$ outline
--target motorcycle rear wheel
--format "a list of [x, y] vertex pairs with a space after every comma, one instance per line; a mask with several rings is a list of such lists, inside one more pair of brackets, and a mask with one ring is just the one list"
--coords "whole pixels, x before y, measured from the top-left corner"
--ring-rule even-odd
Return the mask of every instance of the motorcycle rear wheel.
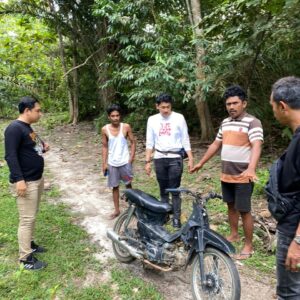
[[195, 300], [219, 300], [223, 299], [234, 300], [239, 300], [241, 291], [239, 275], [235, 265], [231, 258], [222, 252], [214, 248], [207, 248], [204, 253], [204, 274], [206, 281], [209, 283], [203, 287], [201, 283], [199, 261], [199, 257], [197, 254], [194, 258], [192, 265], [192, 273], [191, 277], [192, 281], [192, 288], [193, 296]]
[[[131, 238], [135, 238], [135, 236], [137, 233], [137, 219], [135, 215], [132, 215], [131, 219], [129, 220], [127, 228], [125, 228], [125, 221], [127, 220], [128, 216], [128, 211], [124, 211], [118, 218], [115, 223], [113, 230], [121, 237], [127, 236]], [[113, 251], [115, 255], [118, 260], [124, 263], [129, 263], [135, 260], [135, 259], [136, 258], [129, 254], [129, 252], [116, 243], [114, 241], [113, 244]]]

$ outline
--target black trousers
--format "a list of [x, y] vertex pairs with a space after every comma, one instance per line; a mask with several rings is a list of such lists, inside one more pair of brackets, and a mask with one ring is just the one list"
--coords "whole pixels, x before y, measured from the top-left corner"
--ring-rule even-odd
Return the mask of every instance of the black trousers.
[[278, 231], [277, 232], [277, 251], [276, 255], [277, 261], [277, 292], [278, 300], [296, 300], [300, 299], [300, 272], [293, 272], [285, 269], [285, 262], [289, 246], [293, 239], [293, 237], [290, 237]]
[[[176, 188], [180, 187], [181, 182], [181, 178], [183, 170], [183, 162], [182, 158], [161, 158], [159, 159], [155, 159], [154, 162], [157, 180], [159, 184], [161, 201], [164, 202], [169, 202], [169, 194], [164, 190], [167, 188]], [[181, 211], [181, 200], [180, 193], [172, 193], [172, 200], [174, 219], [180, 219]]]

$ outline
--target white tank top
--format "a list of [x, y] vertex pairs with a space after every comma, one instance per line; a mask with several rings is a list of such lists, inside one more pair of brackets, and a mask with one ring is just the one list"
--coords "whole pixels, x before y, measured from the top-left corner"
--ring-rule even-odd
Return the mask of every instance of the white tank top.
[[127, 141], [123, 134], [123, 123], [120, 123], [120, 127], [119, 132], [117, 136], [112, 135], [109, 129], [109, 124], [106, 125], [106, 129], [108, 134], [108, 164], [115, 167], [119, 167], [128, 163], [129, 161], [129, 153]]

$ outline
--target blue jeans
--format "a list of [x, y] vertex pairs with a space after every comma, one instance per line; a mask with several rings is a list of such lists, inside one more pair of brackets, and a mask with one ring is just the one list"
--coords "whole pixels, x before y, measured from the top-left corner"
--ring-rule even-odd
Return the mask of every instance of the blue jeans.
[[277, 261], [277, 294], [279, 300], [300, 300], [300, 272], [293, 272], [286, 270], [285, 266], [285, 262], [289, 246], [293, 239], [294, 238], [285, 235], [277, 231], [278, 238], [277, 243], [277, 251], [276, 255]]
[[[169, 194], [164, 190], [167, 188], [176, 188], [180, 187], [181, 182], [181, 178], [183, 170], [183, 162], [182, 158], [161, 158], [159, 159], [154, 159], [154, 162], [157, 180], [159, 184], [160, 188], [160, 196], [162, 202], [169, 202]], [[174, 219], [180, 219], [181, 211], [181, 200], [180, 193], [172, 193], [172, 200]]]

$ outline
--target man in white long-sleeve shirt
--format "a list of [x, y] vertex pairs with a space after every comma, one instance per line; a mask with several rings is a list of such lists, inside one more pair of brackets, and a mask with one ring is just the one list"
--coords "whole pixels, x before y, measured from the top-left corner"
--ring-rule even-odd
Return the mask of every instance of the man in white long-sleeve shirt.
[[[150, 175], [151, 171], [151, 158], [153, 150], [154, 152], [154, 164], [157, 178], [160, 188], [161, 201], [165, 202], [169, 202], [169, 194], [164, 190], [167, 188], [176, 188], [180, 187], [182, 173], [183, 171], [183, 159], [179, 152], [183, 147], [186, 152], [188, 157], [188, 168], [190, 173], [193, 166], [193, 160], [187, 126], [185, 119], [183, 115], [172, 111], [172, 104], [173, 100], [171, 96], [167, 94], [160, 94], [156, 100], [156, 107], [160, 113], [149, 117], [147, 125], [146, 146], [146, 154], [145, 169], [147, 174]], [[181, 199], [179, 193], [172, 193], [173, 211], [173, 227], [177, 228], [181, 227], [180, 219], [181, 211]]]

